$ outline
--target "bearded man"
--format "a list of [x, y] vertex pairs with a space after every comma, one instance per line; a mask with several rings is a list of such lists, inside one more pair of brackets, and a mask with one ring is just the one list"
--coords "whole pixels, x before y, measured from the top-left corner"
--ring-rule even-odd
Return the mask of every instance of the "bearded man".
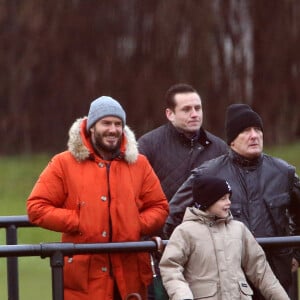
[[[126, 124], [126, 114], [119, 102], [107, 96], [102, 96], [91, 103], [88, 116], [77, 120], [72, 126], [69, 132], [68, 150], [54, 156], [37, 181], [27, 201], [27, 210], [30, 221], [39, 226], [62, 233], [62, 241], [74, 243], [100, 243], [138, 241], [144, 237], [153, 235], [161, 229], [168, 214], [168, 203], [157, 177], [146, 157], [138, 153], [136, 140], [133, 133]], [[142, 299], [147, 299], [147, 288], [152, 278], [149, 253], [107, 253], [76, 255], [69, 257], [65, 257], [64, 268], [64, 299], [69, 300], [118, 300], [125, 299], [131, 294], [139, 294]]]

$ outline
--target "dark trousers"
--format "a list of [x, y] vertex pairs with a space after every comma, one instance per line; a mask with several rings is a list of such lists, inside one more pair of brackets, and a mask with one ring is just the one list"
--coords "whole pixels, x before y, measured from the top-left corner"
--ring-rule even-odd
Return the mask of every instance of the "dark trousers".
[[291, 300], [298, 300], [298, 272], [296, 272], [292, 274], [293, 278], [292, 279], [292, 283], [288, 293]]
[[154, 286], [152, 282], [148, 287], [147, 293], [148, 299], [149, 300], [155, 300], [154, 290]]

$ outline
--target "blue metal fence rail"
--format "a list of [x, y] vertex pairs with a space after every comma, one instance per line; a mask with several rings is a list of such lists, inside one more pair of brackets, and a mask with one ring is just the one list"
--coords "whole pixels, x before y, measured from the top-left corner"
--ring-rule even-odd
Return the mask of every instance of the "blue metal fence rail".
[[[52, 292], [53, 300], [63, 300], [63, 274], [64, 256], [68, 256], [76, 254], [97, 253], [120, 252], [126, 252], [153, 251], [157, 250], [157, 244], [153, 241], [126, 242], [118, 243], [98, 243], [84, 244], [62, 243], [48, 243], [34, 244], [18, 245], [17, 240], [17, 231], [18, 227], [35, 227], [28, 220], [27, 216], [4, 216], [0, 218], [0, 228], [6, 228], [6, 245], [0, 246], [0, 257], [7, 257], [7, 274], [8, 296], [8, 300], [19, 300], [18, 258], [22, 256], [39, 256], [43, 258], [49, 257], [52, 274]], [[290, 236], [288, 237], [256, 238], [263, 248], [287, 246], [288, 247], [295, 247], [300, 245], [300, 236]], [[168, 241], [164, 239], [163, 244], [166, 245]]]

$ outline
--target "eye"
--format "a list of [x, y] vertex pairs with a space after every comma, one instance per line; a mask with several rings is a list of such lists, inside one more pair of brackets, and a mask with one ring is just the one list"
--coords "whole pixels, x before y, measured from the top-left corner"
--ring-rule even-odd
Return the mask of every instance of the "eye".
[[181, 110], [184, 112], [188, 113], [190, 110], [190, 108], [189, 107], [185, 107]]

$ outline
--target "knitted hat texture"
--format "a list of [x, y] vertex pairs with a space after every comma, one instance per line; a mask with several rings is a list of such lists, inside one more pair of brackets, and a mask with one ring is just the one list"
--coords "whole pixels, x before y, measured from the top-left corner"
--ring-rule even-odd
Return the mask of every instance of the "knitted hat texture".
[[206, 210], [210, 206], [212, 205], [222, 197], [228, 193], [231, 195], [232, 194], [232, 190], [229, 184], [226, 180], [213, 176], [206, 175], [200, 174], [202, 175], [195, 176], [194, 178], [192, 190], [193, 196], [194, 201], [197, 207], [202, 210]]
[[263, 132], [263, 123], [261, 118], [256, 112], [251, 109], [251, 107], [245, 104], [233, 104], [227, 107], [225, 126], [227, 143], [229, 145], [242, 131], [249, 127], [255, 127], [260, 128]]
[[87, 132], [94, 124], [94, 123], [103, 118], [109, 116], [113, 116], [117, 117], [121, 119], [124, 127], [126, 123], [126, 114], [119, 102], [108, 96], [101, 96], [93, 101], [90, 106], [90, 107], [87, 120]]

